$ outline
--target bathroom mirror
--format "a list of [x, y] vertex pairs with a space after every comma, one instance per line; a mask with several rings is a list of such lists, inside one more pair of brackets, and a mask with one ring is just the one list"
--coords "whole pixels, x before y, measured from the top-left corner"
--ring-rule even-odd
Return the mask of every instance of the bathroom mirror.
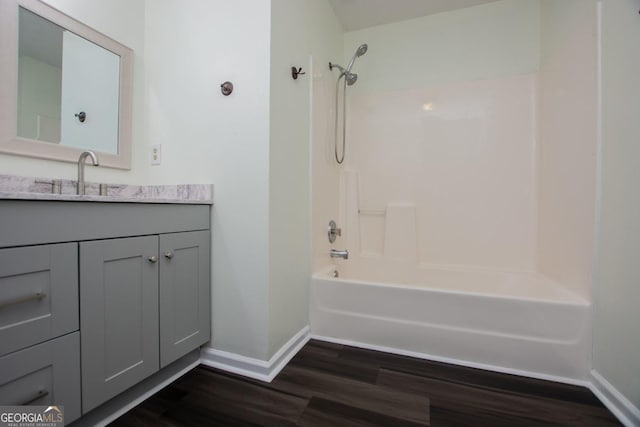
[[99, 153], [101, 166], [130, 169], [131, 141], [131, 120], [132, 50], [38, 0], [1, 0], [0, 5], [0, 39], [4, 41], [0, 46], [0, 101], [3, 111], [0, 121], [0, 152], [33, 157], [76, 162], [81, 152], [90, 149]]

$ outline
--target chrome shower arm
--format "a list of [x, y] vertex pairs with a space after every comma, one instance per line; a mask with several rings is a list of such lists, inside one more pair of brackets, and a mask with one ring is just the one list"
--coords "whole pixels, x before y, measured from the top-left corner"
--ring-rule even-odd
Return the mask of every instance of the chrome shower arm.
[[346, 70], [341, 66], [337, 64], [335, 64], [331, 62], [329, 62], [329, 69], [332, 70], [335, 68], [339, 69], [341, 73], [341, 76], [345, 74]]

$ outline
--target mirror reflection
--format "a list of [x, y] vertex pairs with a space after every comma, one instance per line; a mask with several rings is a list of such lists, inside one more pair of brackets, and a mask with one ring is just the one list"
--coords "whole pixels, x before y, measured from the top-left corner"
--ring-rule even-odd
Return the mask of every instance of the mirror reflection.
[[17, 108], [17, 135], [23, 138], [114, 154], [118, 154], [120, 56], [95, 44], [51, 22], [20, 6], [19, 13], [18, 95]]

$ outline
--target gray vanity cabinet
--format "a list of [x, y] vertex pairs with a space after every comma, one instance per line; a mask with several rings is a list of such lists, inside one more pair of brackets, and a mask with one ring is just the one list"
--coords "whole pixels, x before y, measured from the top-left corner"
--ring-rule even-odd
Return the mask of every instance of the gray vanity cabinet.
[[208, 341], [210, 336], [210, 235], [209, 231], [190, 232], [160, 235], [160, 280], [159, 284], [160, 298], [160, 365], [164, 367]]
[[99, 407], [126, 390], [157, 373], [158, 379], [163, 376], [162, 368], [195, 350], [210, 339], [210, 205], [150, 203], [85, 203], [57, 201], [0, 200], [0, 348], [0, 405], [25, 403], [65, 405], [65, 422], [71, 422]]
[[210, 234], [208, 230], [173, 233], [149, 236], [80, 242], [80, 313], [82, 340], [82, 378], [83, 412], [88, 412], [208, 341], [210, 337]]
[[158, 236], [140, 237], [80, 242], [80, 298], [83, 412], [87, 412], [144, 379], [159, 369], [158, 349], [159, 345], [158, 314], [158, 266], [157, 262]]

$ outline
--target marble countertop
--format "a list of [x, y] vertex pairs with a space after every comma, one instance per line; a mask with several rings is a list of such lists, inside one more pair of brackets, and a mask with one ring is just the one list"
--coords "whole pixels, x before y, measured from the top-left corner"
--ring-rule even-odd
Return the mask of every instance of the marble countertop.
[[9, 175], [0, 175], [0, 199], [11, 200], [38, 200], [61, 201], [94, 202], [149, 203], [194, 204], [213, 204], [213, 184], [190, 184], [141, 186], [124, 184], [108, 184], [105, 195], [100, 195], [100, 185], [96, 183], [86, 183], [86, 195], [80, 196], [76, 194], [76, 182], [71, 180], [57, 180], [60, 184], [60, 193], [53, 193], [53, 184], [51, 179], [46, 178], [24, 177]]

